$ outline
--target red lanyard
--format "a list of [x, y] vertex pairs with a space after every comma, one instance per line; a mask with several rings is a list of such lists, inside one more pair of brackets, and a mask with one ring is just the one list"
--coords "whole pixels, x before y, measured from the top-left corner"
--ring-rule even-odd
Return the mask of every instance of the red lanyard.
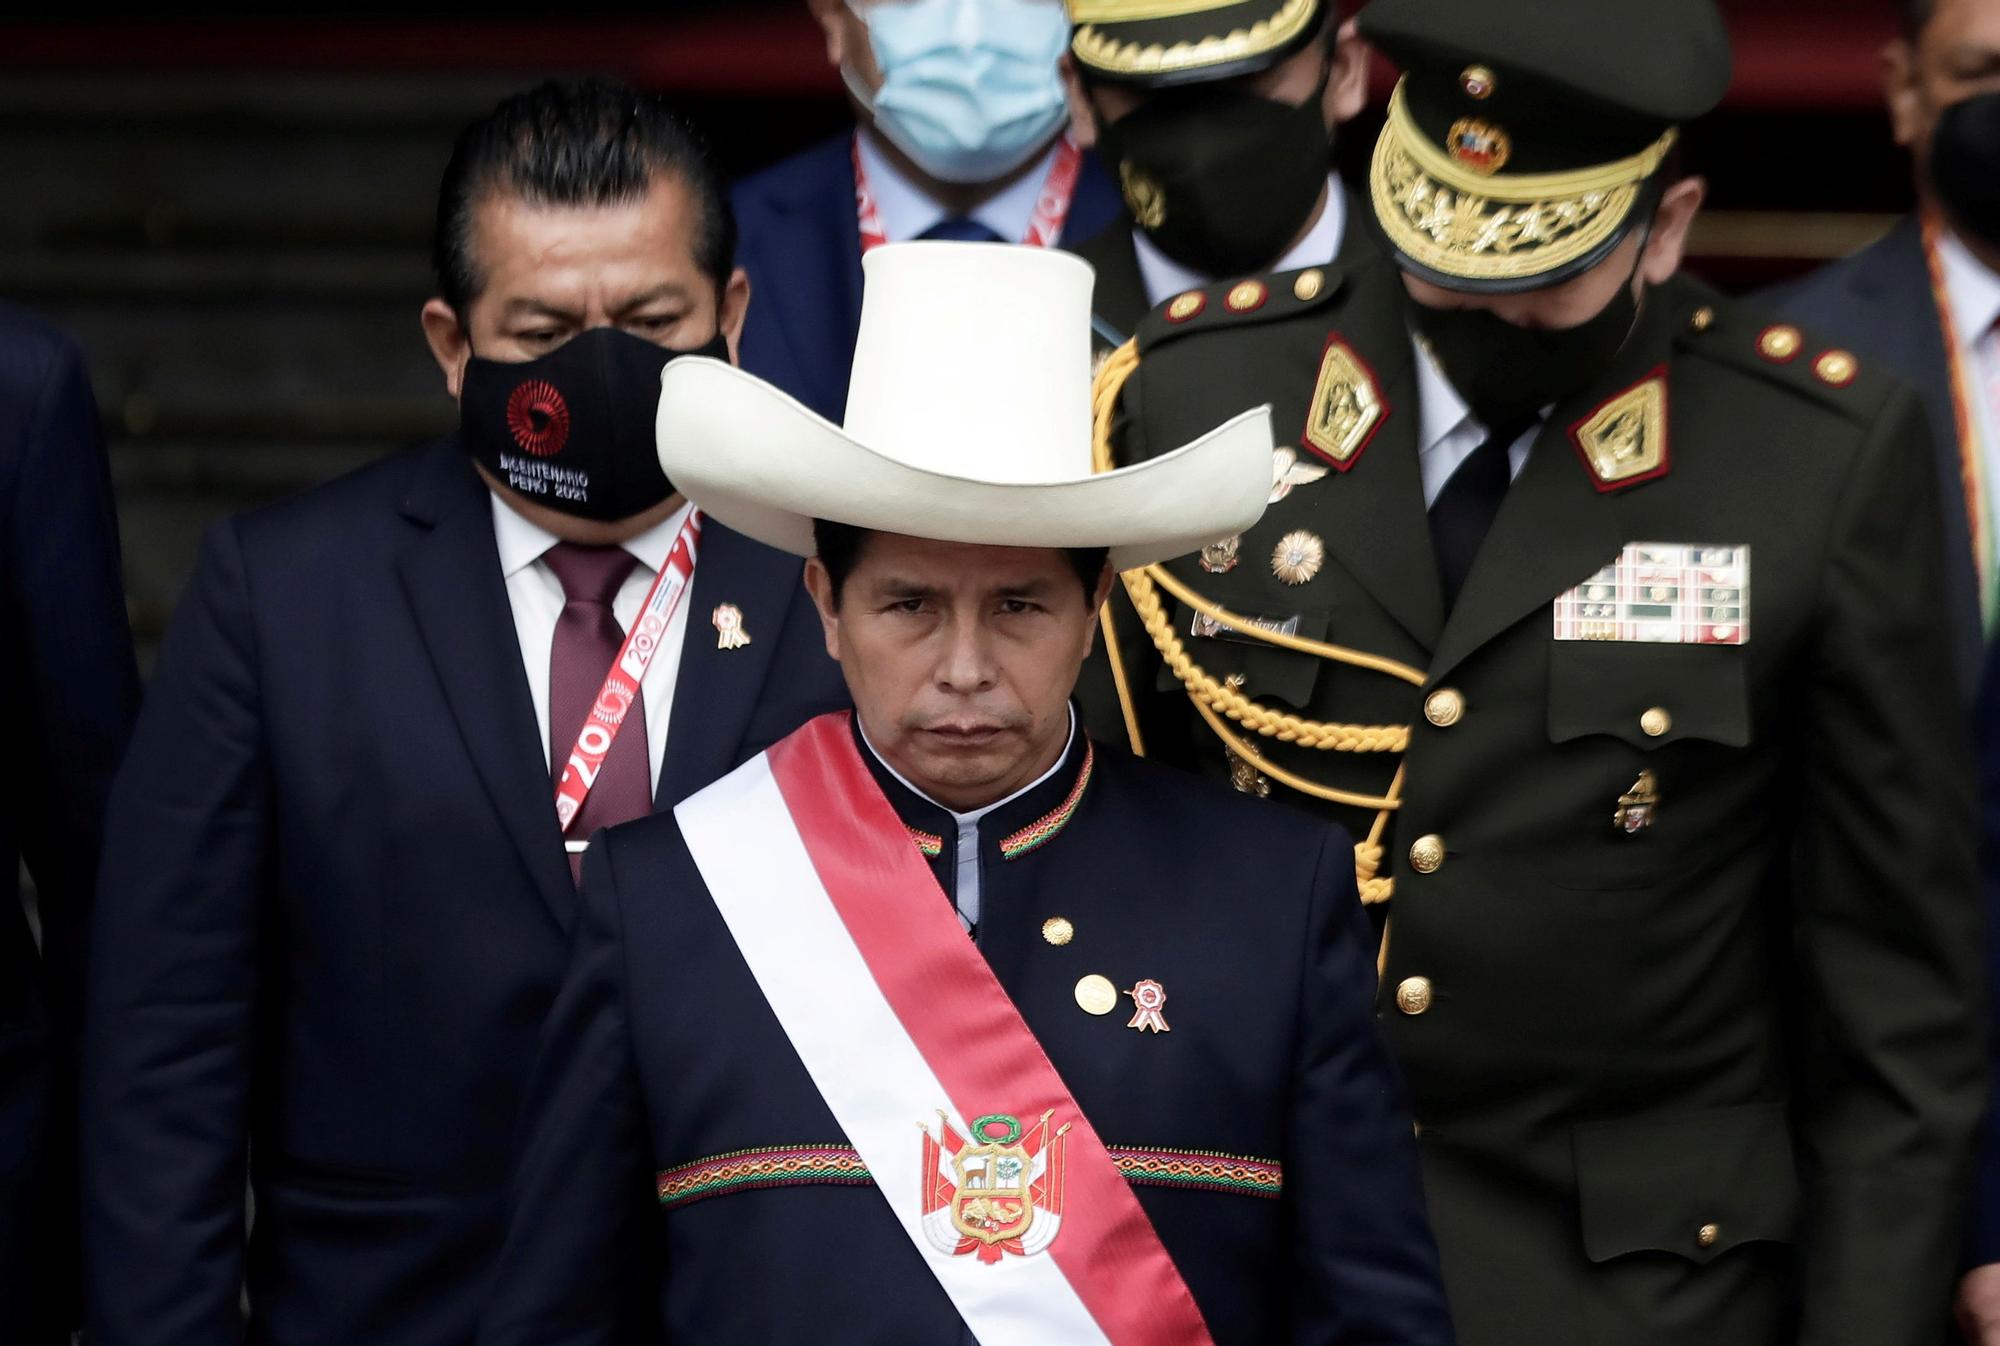
[[[1045, 180], [1023, 241], [1025, 246], [1050, 247], [1058, 243], [1073, 201], [1082, 166], [1082, 152], [1072, 133], [1065, 133]], [[861, 155], [858, 131], [852, 152], [860, 235], [863, 253], [889, 242]]]
[[581, 810], [630, 709], [692, 578], [702, 523], [700, 511], [691, 510], [608, 672], [567, 761], [554, 796], [560, 828], [566, 833]]

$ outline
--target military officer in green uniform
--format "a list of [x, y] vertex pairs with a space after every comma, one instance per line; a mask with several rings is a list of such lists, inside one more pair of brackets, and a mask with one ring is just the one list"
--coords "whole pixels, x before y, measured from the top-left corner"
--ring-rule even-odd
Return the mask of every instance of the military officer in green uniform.
[[1193, 290], [1154, 312], [1099, 377], [1100, 456], [1134, 462], [1243, 406], [1273, 403], [1282, 456], [1265, 521], [1190, 561], [1130, 574], [1117, 622], [1122, 727], [1157, 755], [1232, 774], [1242, 788], [1336, 810], [1379, 807], [1374, 896], [1393, 886], [1378, 1008], [1410, 1082], [1432, 1214], [1463, 1346], [1936, 1346], [1945, 1329], [1972, 1135], [1981, 1110], [1980, 974], [1965, 733], [1956, 713], [1926, 431], [1913, 393], [1823, 338], [1758, 314], [1674, 274], [1704, 187], [1681, 175], [1677, 128], [1720, 101], [1730, 69], [1726, 32], [1709, 0], [1373, 0], [1361, 31], [1404, 69], [1372, 164], [1371, 210], [1402, 275], [1328, 267]]
[[1224, 277], [1328, 263], [1361, 235], [1360, 209], [1332, 170], [1335, 128], [1361, 111], [1366, 99], [1366, 45], [1339, 34], [1336, 7], [1322, 0], [1065, 0], [1074, 31], [1065, 69], [1075, 135], [1098, 150], [1119, 181], [1127, 209], [1122, 218], [1072, 248], [1097, 269], [1092, 322], [1103, 350], [1124, 342], [1146, 311], [1175, 294]]

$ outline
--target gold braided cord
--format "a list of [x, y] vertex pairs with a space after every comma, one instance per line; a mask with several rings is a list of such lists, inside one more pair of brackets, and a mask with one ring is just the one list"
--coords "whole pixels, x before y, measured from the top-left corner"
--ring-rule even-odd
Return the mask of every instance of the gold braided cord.
[[1325, 801], [1355, 808], [1388, 811], [1400, 808], [1400, 801], [1392, 795], [1378, 796], [1350, 792], [1319, 784], [1276, 765], [1254, 749], [1248, 742], [1232, 732], [1212, 708], [1190, 694], [1193, 705], [1227, 749], [1262, 774], [1289, 788]]
[[1428, 677], [1424, 672], [1397, 661], [1340, 646], [1298, 637], [1263, 628], [1210, 602], [1162, 567], [1153, 566], [1143, 572], [1146, 577], [1198, 613], [1249, 637], [1283, 648], [1394, 677], [1419, 687], [1426, 685]]
[[1100, 609], [1100, 635], [1103, 639], [1131, 750], [1134, 756], [1145, 757], [1146, 752], [1128, 676], [1126, 672], [1115, 629], [1111, 604], [1107, 599]]

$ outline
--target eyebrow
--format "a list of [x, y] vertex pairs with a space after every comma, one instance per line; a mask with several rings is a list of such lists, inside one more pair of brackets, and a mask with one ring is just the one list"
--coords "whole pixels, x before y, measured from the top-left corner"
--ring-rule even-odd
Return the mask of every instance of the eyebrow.
[[[946, 596], [949, 591], [939, 586], [912, 579], [891, 576], [875, 582], [871, 588], [877, 596], [895, 601], [922, 598], [938, 598]], [[1039, 578], [993, 589], [981, 595], [982, 599], [1038, 599], [1050, 592], [1055, 586], [1053, 581], [1043, 578]]]
[[677, 282], [665, 282], [623, 300], [614, 311], [621, 316], [662, 300], [673, 299], [688, 301], [691, 297], [687, 286]]
[[535, 298], [517, 297], [507, 301], [502, 307], [502, 316], [509, 317], [524, 315], [544, 316], [560, 320], [575, 321], [579, 316], [575, 311]]

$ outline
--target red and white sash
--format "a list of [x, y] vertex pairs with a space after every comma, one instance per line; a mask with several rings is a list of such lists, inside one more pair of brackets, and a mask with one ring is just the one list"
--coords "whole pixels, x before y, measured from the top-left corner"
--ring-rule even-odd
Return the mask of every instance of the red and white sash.
[[[1105, 1147], [956, 916], [855, 747], [846, 714], [820, 717], [675, 810], [683, 836], [714, 902], [790, 1041], [905, 1232], [982, 1346], [1105, 1343], [1109, 1346], [1211, 1346], [1209, 1332], [1185, 1283]], [[998, 1199], [972, 1204], [952, 1202], [951, 1190], [1002, 1189]], [[998, 1221], [992, 1238], [966, 1237], [965, 1219]], [[1031, 1184], [1032, 1198], [1008, 1201], [1003, 1192]], [[1025, 1231], [1010, 1238], [1006, 1223], [1025, 1214]], [[973, 1178], [958, 1152], [971, 1147]]]

